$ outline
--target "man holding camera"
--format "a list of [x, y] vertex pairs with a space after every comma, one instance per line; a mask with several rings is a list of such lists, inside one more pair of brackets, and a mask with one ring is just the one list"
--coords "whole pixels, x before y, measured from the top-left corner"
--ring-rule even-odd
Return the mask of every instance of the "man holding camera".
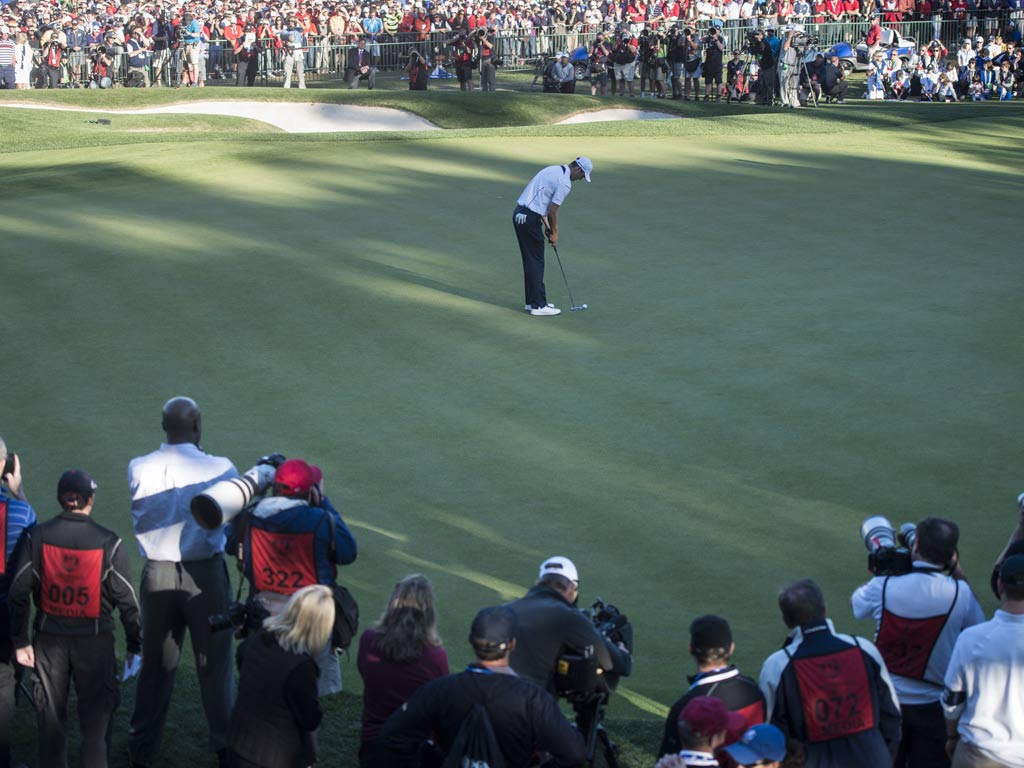
[[[623, 32], [618, 37], [612, 52], [612, 59], [614, 67], [613, 71], [616, 82], [621, 84], [618, 95], [623, 96], [628, 88], [630, 98], [634, 96], [634, 82], [636, 75], [637, 41], [627, 32]], [[613, 86], [613, 96], [616, 90]]]
[[10, 565], [15, 548], [23, 532], [36, 525], [36, 514], [26, 498], [23, 485], [20, 459], [14, 452], [9, 451], [4, 440], [0, 438], [0, 502], [0, 524], [5, 535], [4, 548], [0, 552], [0, 653], [0, 768], [11, 768], [11, 730], [15, 709], [16, 680], [14, 662], [14, 651], [11, 641], [9, 604], [8, 597], [11, 579], [14, 572]]
[[778, 601], [783, 620], [790, 632], [782, 649], [769, 656], [762, 667], [759, 683], [766, 700], [768, 721], [780, 729], [788, 737], [802, 742], [806, 750], [806, 768], [861, 768], [890, 766], [897, 751], [900, 735], [900, 712], [895, 690], [878, 649], [866, 639], [836, 632], [827, 612], [824, 596], [816, 581], [805, 579], [788, 584], [780, 593]]
[[718, 26], [711, 26], [703, 45], [704, 51], [703, 73], [705, 81], [705, 89], [704, 102], [709, 101], [713, 96], [715, 101], [719, 100], [721, 94], [723, 65], [724, 43]]
[[[394, 756], [388, 766], [421, 765], [417, 757], [425, 748], [439, 750], [444, 756], [461, 743], [485, 740], [480, 735], [461, 731], [463, 724], [474, 719], [473, 709], [480, 704], [493, 731], [493, 745], [500, 754], [486, 757], [502, 757], [507, 768], [525, 768], [537, 765], [537, 753], [549, 753], [551, 760], [543, 764], [552, 768], [583, 765], [586, 751], [582, 736], [566, 719], [552, 696], [519, 676], [510, 665], [510, 658], [523, 634], [515, 613], [506, 606], [494, 606], [481, 610], [473, 620], [468, 639], [477, 660], [463, 672], [438, 679], [423, 686], [387, 720], [380, 733], [380, 740]], [[459, 765], [470, 764], [465, 758], [481, 758], [485, 755], [456, 755]]]
[[828, 61], [822, 68], [819, 80], [822, 93], [826, 98], [826, 104], [834, 101], [838, 104], [844, 104], [847, 91], [849, 86], [845, 72], [840, 64], [839, 56], [833, 54]]
[[619, 676], [629, 676], [632, 666], [632, 657], [624, 642], [614, 642], [597, 628], [576, 606], [579, 595], [579, 579], [576, 567], [568, 558], [557, 556], [548, 559], [541, 564], [537, 583], [521, 598], [509, 604], [516, 615], [519, 627], [518, 644], [512, 649], [511, 666], [520, 675], [534, 682], [553, 694], [558, 694], [555, 677], [559, 659], [564, 653], [580, 653], [586, 658], [593, 658], [604, 673], [602, 677], [609, 686], [614, 686]]
[[495, 36], [494, 29], [490, 27], [478, 27], [475, 33], [479, 50], [480, 82], [480, 90], [492, 92], [496, 90], [496, 69], [494, 52]]
[[162, 408], [162, 425], [167, 441], [155, 451], [130, 461], [128, 473], [134, 531], [146, 563], [143, 567], [140, 590], [143, 619], [143, 659], [129, 735], [129, 755], [132, 766], [153, 766], [163, 733], [186, 629], [190, 633], [203, 705], [210, 730], [210, 748], [226, 761], [227, 730], [233, 699], [232, 634], [210, 632], [208, 617], [227, 611], [231, 597], [231, 585], [223, 555], [226, 537], [223, 528], [208, 531], [199, 526], [189, 509], [192, 498], [217, 482], [239, 476], [229, 459], [211, 455], [200, 450], [201, 418], [199, 406], [189, 397], [174, 397]]
[[290, 88], [293, 72], [297, 75], [299, 89], [305, 89], [305, 66], [303, 48], [303, 29], [296, 15], [291, 15], [288, 20], [286, 27], [279, 34], [285, 50], [284, 65], [285, 73], [284, 88]]
[[959, 529], [952, 521], [931, 517], [920, 522], [916, 527], [911, 546], [912, 571], [901, 575], [877, 576], [856, 590], [851, 599], [854, 616], [859, 619], [874, 618], [878, 627], [875, 642], [892, 677], [902, 710], [902, 738], [894, 768], [941, 768], [950, 764], [944, 750], [945, 728], [941, 702], [943, 680], [956, 639], [965, 628], [984, 622], [983, 612], [960, 570], [957, 552]]
[[[318, 583], [332, 588], [336, 583], [337, 566], [351, 564], [357, 557], [357, 547], [355, 539], [325, 494], [321, 469], [301, 459], [292, 458], [282, 463], [275, 472], [271, 495], [262, 499], [251, 510], [245, 510], [232, 524], [227, 548], [240, 556], [243, 572], [258, 606], [272, 615], [282, 612], [289, 597], [303, 587]], [[320, 696], [341, 691], [341, 676], [333, 646], [329, 643], [315, 657], [320, 668], [319, 689]]]
[[473, 77], [474, 60], [476, 48], [476, 42], [475, 37], [471, 37], [467, 30], [463, 29], [447, 42], [453, 48], [453, 60], [455, 64], [457, 80], [461, 91], [472, 92], [474, 86]]
[[[11, 636], [18, 664], [35, 670], [35, 701], [38, 726], [39, 768], [65, 768], [67, 764], [66, 724], [69, 687], [74, 681], [81, 736], [79, 762], [83, 767], [96, 768], [107, 765], [112, 716], [119, 702], [118, 677], [115, 654], [113, 609], [117, 608], [126, 636], [126, 669], [141, 649], [139, 607], [131, 581], [129, 557], [118, 535], [92, 521], [96, 484], [81, 470], [69, 470], [61, 476], [56, 494], [63, 513], [25, 532], [14, 555], [10, 593]], [[30, 602], [37, 606], [31, 642], [29, 636]]]
[[781, 98], [783, 108], [800, 108], [799, 89], [801, 70], [799, 51], [795, 44], [797, 31], [791, 27], [786, 30], [782, 43], [781, 52], [778, 66]]

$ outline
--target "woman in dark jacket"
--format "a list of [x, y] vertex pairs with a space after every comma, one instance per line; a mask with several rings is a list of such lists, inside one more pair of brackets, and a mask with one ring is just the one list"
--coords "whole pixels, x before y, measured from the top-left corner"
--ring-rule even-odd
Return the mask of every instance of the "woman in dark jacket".
[[229, 727], [230, 759], [235, 768], [305, 768], [315, 761], [313, 734], [322, 719], [317, 690], [318, 669], [313, 657], [327, 644], [334, 622], [335, 608], [331, 590], [322, 584], [302, 588], [291, 597], [282, 613], [264, 621], [263, 628], [246, 641], [238, 650], [239, 683], [238, 694]]
[[360, 765], [364, 768], [387, 765], [387, 758], [380, 755], [376, 739], [382, 724], [424, 684], [449, 673], [448, 658], [437, 632], [432, 585], [424, 575], [415, 574], [406, 577], [396, 584], [384, 613], [375, 625], [363, 633], [360, 642], [357, 665], [364, 684], [364, 698], [360, 755]]

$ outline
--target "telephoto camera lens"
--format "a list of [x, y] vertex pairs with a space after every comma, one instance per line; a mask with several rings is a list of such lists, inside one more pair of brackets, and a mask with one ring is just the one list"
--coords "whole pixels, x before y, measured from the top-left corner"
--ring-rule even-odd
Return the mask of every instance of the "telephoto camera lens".
[[892, 548], [896, 546], [896, 536], [892, 525], [885, 516], [874, 516], [865, 520], [861, 526], [861, 536], [869, 553], [874, 553], [883, 548]]
[[898, 535], [898, 539], [901, 545], [909, 550], [913, 550], [917, 537], [916, 524], [908, 522], [901, 525]]

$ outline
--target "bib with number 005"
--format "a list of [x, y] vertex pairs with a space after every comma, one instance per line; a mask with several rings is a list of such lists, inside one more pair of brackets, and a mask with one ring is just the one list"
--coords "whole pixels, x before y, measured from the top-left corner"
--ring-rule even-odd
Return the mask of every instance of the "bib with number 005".
[[100, 616], [101, 602], [100, 594], [103, 562], [103, 549], [82, 550], [63, 547], [42, 543], [42, 563], [40, 607], [44, 613], [59, 617], [96, 619]]

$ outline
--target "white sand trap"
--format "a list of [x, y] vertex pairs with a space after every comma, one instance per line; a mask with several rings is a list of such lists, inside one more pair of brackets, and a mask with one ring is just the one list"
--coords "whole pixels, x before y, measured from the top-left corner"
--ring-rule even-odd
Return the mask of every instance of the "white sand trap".
[[672, 119], [681, 119], [681, 116], [655, 111], [635, 109], [615, 108], [577, 114], [557, 122], [556, 124], [574, 124], [596, 122], [604, 122], [628, 120], [649, 120]]
[[269, 102], [218, 101], [197, 101], [189, 103], [132, 110], [100, 110], [83, 107], [63, 107], [22, 103], [8, 103], [1, 106], [26, 108], [66, 110], [108, 114], [200, 114], [247, 118], [267, 123], [290, 133], [391, 131], [417, 131], [440, 130], [438, 126], [415, 114], [396, 109], [332, 104], [308, 104]]

